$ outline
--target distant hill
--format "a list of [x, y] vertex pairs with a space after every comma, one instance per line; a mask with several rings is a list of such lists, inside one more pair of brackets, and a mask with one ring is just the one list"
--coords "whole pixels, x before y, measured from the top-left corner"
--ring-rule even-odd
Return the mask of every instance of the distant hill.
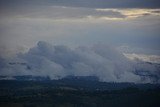
[[68, 76], [64, 78], [57, 80], [52, 80], [48, 77], [35, 76], [27, 75], [25, 76], [16, 76], [10, 77], [4, 76], [0, 76], [0, 83], [1, 87], [5, 87], [3, 85], [9, 84], [8, 85], [8, 86], [12, 86], [12, 83], [18, 83], [18, 84], [23, 86], [23, 83], [31, 84], [35, 83], [42, 84], [42, 86], [45, 85], [46, 87], [59, 88], [67, 87], [78, 90], [117, 90], [127, 88], [131, 88], [146, 89], [151, 89], [160, 88], [160, 84], [142, 84], [128, 83], [124, 83], [106, 82], [100, 82], [98, 78], [94, 76]]

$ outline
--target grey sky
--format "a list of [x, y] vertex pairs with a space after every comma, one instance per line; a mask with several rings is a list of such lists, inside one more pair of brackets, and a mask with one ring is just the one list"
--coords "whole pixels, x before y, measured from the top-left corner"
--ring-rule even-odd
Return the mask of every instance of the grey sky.
[[[94, 75], [98, 77], [103, 81], [126, 82], [147, 83], [160, 82], [159, 64], [156, 64], [159, 62], [160, 54], [160, 5], [159, 0], [0, 0], [0, 75], [6, 75], [10, 76], [17, 75], [32, 75], [49, 76], [54, 79], [71, 75], [83, 76]], [[143, 61], [147, 61], [158, 62], [154, 64], [142, 62]], [[145, 74], [140, 71], [146, 71]], [[9, 64], [13, 62], [15, 65]], [[21, 63], [25, 64], [22, 67]]]
[[33, 47], [37, 42], [42, 40], [49, 42], [53, 44], [62, 44], [71, 46], [86, 45], [90, 45], [100, 43], [114, 45], [118, 47], [125, 52], [126, 50], [121, 48], [127, 46], [132, 48], [126, 52], [128, 52], [148, 54], [153, 54], [160, 55], [160, 30], [159, 32], [160, 24], [160, 4], [158, 0], [121, 0], [117, 1], [113, 0], [1, 0], [0, 3], [0, 51], [1, 55], [16, 54], [16, 53], [25, 51], [31, 47]]
[[33, 6], [33, 5], [36, 6], [64, 6], [75, 7], [79, 7], [96, 8], [159, 8], [160, 6], [160, 1], [158, 0], [1, 0], [0, 3], [3, 6]]

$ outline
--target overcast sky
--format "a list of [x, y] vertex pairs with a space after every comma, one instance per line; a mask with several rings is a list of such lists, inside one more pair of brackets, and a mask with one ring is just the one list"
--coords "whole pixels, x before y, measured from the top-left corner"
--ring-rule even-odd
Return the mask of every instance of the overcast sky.
[[0, 0], [0, 75], [11, 76], [22, 75], [48, 76], [52, 79], [58, 79], [69, 75], [80, 76], [97, 76], [102, 81], [111, 82], [124, 82], [147, 83], [160, 83], [160, 68], [159, 64], [160, 60], [160, 4], [159, 0]]
[[113, 45], [125, 53], [132, 53], [147, 54], [160, 55], [160, 4], [159, 0], [1, 0], [0, 3], [0, 50], [1, 56], [9, 56], [17, 53], [26, 51], [30, 48], [34, 46], [39, 41], [46, 41], [52, 44], [68, 45], [71, 47], [82, 45], [90, 45], [100, 43], [106, 44]]

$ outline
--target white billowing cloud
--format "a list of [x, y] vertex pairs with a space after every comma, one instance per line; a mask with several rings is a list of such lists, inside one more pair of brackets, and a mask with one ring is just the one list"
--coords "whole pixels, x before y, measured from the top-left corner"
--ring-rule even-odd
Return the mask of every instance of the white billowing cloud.
[[[136, 63], [134, 64], [135, 68], [134, 66], [135, 70], [135, 73], [142, 76], [144, 80], [145, 78], [146, 80], [146, 77], [152, 78], [152, 81], [156, 81], [159, 80], [160, 76], [160, 56], [156, 55], [149, 55], [139, 54], [131, 53], [133, 54], [128, 54], [124, 53], [125, 56]], [[140, 71], [142, 72], [139, 72]]]
[[139, 54], [131, 53], [133, 54], [124, 53], [124, 55], [128, 58], [132, 60], [140, 60], [146, 62], [156, 63], [160, 63], [160, 56], [156, 55], [151, 55]]
[[[133, 62], [126, 58], [123, 54], [118, 51], [113, 47], [108, 46], [99, 44], [94, 45], [90, 47], [78, 47], [73, 49], [66, 46], [60, 45], [58, 45], [54, 46], [48, 43], [41, 41], [36, 44], [38, 45], [34, 47], [29, 50], [29, 51], [25, 53], [21, 53], [17, 55], [17, 58], [12, 58], [15, 59], [11, 61], [9, 60], [0, 59], [0, 63], [1, 69], [0, 75], [10, 75], [8, 76], [17, 75], [29, 75], [48, 76], [52, 79], [57, 79], [62, 78], [69, 75], [80, 76], [98, 76], [101, 81], [112, 82], [137, 82], [135, 83], [144, 82], [152, 82], [153, 79], [155, 75], [157, 75], [156, 79], [159, 80], [159, 71], [154, 71], [160, 69], [154, 66], [150, 65], [150, 71], [143, 72], [137, 70], [139, 69], [142, 70], [147, 70], [148, 65], [142, 64], [142, 66], [138, 65], [136, 64], [138, 63]], [[23, 62], [24, 63], [19, 63], [19, 62]], [[16, 62], [18, 63], [13, 63]]]

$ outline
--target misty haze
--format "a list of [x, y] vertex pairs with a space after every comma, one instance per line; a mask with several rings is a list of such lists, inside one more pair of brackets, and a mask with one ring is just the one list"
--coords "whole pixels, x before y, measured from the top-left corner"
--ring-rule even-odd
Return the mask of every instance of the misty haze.
[[0, 107], [160, 107], [160, 30], [160, 2], [157, 0], [140, 0], [136, 1], [130, 0], [121, 0], [119, 1], [113, 0], [32, 0], [1, 0], [0, 3]]

